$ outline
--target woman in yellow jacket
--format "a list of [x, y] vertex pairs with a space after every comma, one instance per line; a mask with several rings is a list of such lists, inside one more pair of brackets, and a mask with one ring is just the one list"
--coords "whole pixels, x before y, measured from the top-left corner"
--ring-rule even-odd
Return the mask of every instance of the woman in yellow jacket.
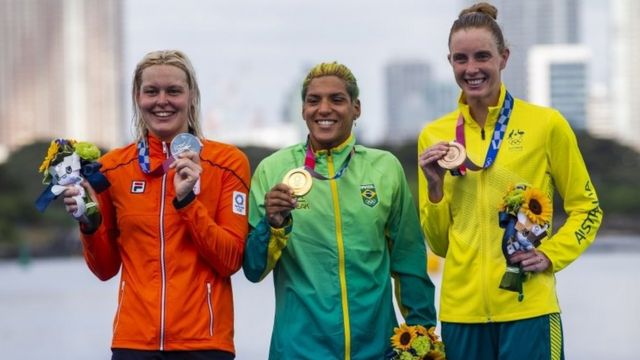
[[[500, 27], [496, 23], [497, 9], [489, 4], [480, 3], [463, 10], [451, 28], [448, 57], [461, 92], [456, 110], [427, 125], [419, 136], [419, 195], [421, 223], [432, 252], [445, 258], [440, 304], [443, 339], [447, 347], [447, 359], [560, 359], [564, 357], [560, 311], [555, 289], [555, 274], [576, 259], [593, 241], [602, 218], [597, 196], [569, 124], [557, 110], [534, 105], [512, 97], [501, 81], [501, 71], [505, 68], [509, 55]], [[568, 220], [555, 234], [551, 234], [551, 200], [555, 190], [562, 198]], [[457, 152], [463, 164], [450, 164]], [[518, 240], [532, 240], [533, 246], [523, 246]]]

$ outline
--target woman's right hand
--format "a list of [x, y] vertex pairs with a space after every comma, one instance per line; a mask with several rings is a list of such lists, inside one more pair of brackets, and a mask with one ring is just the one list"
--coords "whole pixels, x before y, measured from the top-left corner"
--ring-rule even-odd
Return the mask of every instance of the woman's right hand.
[[428, 184], [428, 188], [429, 198], [431, 202], [436, 203], [440, 201], [444, 195], [443, 190], [444, 176], [447, 171], [436, 162], [441, 159], [447, 154], [449, 147], [449, 143], [443, 141], [433, 145], [422, 152], [418, 158], [418, 164], [427, 180]]
[[63, 202], [65, 206], [65, 210], [76, 220], [87, 223], [87, 225], [99, 225], [97, 224], [89, 224], [87, 216], [83, 216], [77, 217], [73, 214], [79, 209], [78, 202], [79, 198], [85, 197], [85, 194], [89, 194], [89, 199], [96, 202], [96, 206], [98, 206], [96, 199], [96, 195], [94, 190], [86, 180], [82, 180], [80, 184], [67, 185], [66, 189], [62, 194], [63, 198]]
[[297, 199], [293, 195], [293, 190], [285, 184], [281, 183], [274, 186], [270, 191], [265, 194], [265, 202], [264, 200], [265, 211], [267, 218], [271, 227], [280, 228], [283, 226], [286, 219], [297, 204]]

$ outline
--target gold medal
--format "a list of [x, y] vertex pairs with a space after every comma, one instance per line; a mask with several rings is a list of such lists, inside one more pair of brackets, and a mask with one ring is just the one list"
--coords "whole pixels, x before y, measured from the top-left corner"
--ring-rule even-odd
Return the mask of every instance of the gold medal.
[[460, 144], [456, 142], [450, 142], [449, 145], [448, 151], [444, 157], [436, 162], [443, 168], [451, 170], [452, 169], [456, 169], [465, 162], [466, 158], [466, 151], [464, 147]]
[[295, 196], [302, 196], [306, 194], [310, 191], [312, 184], [312, 178], [309, 172], [305, 169], [301, 167], [301, 168], [292, 169], [285, 175], [282, 182], [292, 188]]

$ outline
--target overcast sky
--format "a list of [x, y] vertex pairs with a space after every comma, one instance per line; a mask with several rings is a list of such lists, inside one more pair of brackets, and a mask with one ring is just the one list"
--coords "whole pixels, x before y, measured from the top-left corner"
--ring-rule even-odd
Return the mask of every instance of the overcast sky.
[[[435, 75], [441, 81], [454, 81], [446, 59], [448, 30], [462, 6], [460, 1], [438, 0], [405, 0], [383, 1], [359, 0], [327, 0], [320, 2], [293, 0], [245, 0], [223, 1], [183, 0], [179, 1], [155, 0], [125, 1], [125, 65], [127, 74], [131, 74], [138, 60], [149, 51], [160, 49], [180, 49], [186, 52], [195, 66], [202, 93], [203, 117], [236, 126], [247, 126], [257, 124], [275, 124], [282, 120], [282, 111], [289, 98], [286, 94], [299, 85], [308, 66], [324, 61], [336, 60], [349, 66], [357, 78], [360, 86], [364, 112], [358, 126], [366, 140], [377, 141], [386, 129], [384, 123], [383, 73], [385, 64], [395, 60], [420, 59], [430, 62]], [[606, 0], [585, 0], [585, 16], [599, 16]], [[585, 33], [590, 42], [606, 41], [606, 35], [590, 26]], [[217, 135], [208, 130], [206, 136], [215, 139]], [[599, 70], [601, 61], [593, 67]], [[592, 19], [584, 22], [593, 25]]]

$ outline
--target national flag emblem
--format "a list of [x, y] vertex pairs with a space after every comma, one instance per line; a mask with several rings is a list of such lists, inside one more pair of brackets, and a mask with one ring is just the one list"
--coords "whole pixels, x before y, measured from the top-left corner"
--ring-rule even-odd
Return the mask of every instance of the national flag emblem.
[[374, 207], [378, 203], [378, 199], [376, 189], [374, 184], [366, 184], [364, 185], [360, 185], [361, 192], [361, 196], [364, 204], [370, 207]]
[[146, 182], [144, 181], [138, 181], [134, 180], [131, 184], [131, 193], [137, 194], [144, 193], [146, 185]]

